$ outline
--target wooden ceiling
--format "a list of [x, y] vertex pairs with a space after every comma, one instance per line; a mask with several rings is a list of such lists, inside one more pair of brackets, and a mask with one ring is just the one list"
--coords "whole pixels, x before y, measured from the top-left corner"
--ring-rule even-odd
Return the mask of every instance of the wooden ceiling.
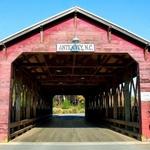
[[33, 53], [35, 54], [29, 53], [23, 53], [14, 63], [15, 65], [19, 67], [23, 70], [28, 74], [29, 74], [40, 83], [40, 87], [41, 86], [48, 89], [52, 91], [69, 89], [72, 90], [83, 89], [92, 87], [105, 86], [112, 83], [113, 77], [117, 72], [122, 71], [135, 61], [127, 54], [111, 54], [81, 53]]

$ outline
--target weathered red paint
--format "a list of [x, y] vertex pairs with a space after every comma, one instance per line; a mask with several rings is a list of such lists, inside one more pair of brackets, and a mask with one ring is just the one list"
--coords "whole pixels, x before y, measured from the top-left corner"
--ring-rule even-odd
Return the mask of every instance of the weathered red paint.
[[[14, 42], [14, 44], [7, 48], [7, 53], [3, 51], [0, 51], [0, 113], [0, 141], [7, 141], [9, 134], [8, 130], [9, 122], [9, 107], [11, 82], [10, 80], [11, 68], [11, 64], [21, 53], [26, 52], [56, 52], [56, 43], [70, 43], [74, 35], [74, 19], [70, 18], [59, 23], [54, 26], [48, 28], [44, 30], [44, 41], [42, 44], [40, 41], [40, 28], [38, 33], [33, 35], [18, 42]], [[141, 91], [145, 91], [150, 92], [150, 53], [146, 54], [147, 60], [145, 57], [144, 49], [136, 44], [126, 40], [119, 36], [112, 33], [111, 38], [111, 42], [108, 42], [108, 35], [107, 30], [103, 29], [100, 25], [98, 26], [90, 22], [90, 21], [79, 18], [77, 20], [77, 35], [82, 43], [94, 43], [96, 48], [95, 53], [128, 53], [134, 59], [138, 62], [139, 66], [140, 78], [140, 83]], [[150, 102], [141, 102], [141, 132], [144, 138], [150, 138], [150, 116], [148, 113], [150, 110]]]
[[9, 122], [9, 108], [10, 92], [9, 94], [10, 90], [10, 75], [11, 65], [5, 61], [1, 62], [0, 63], [0, 73], [1, 71], [0, 76], [0, 141], [7, 141], [8, 139], [9, 132], [8, 128]]
[[142, 132], [143, 130], [142, 134], [144, 139], [146, 139], [150, 138], [150, 102], [142, 102], [141, 105], [141, 109], [142, 123]]

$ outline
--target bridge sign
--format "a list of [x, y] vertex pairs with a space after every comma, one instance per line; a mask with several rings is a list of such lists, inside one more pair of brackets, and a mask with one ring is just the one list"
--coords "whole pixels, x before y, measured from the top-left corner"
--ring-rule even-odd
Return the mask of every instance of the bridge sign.
[[71, 43], [73, 44], [57, 44], [57, 51], [60, 52], [70, 52], [68, 51], [73, 52], [93, 52], [95, 48], [94, 49], [94, 44], [79, 44], [81, 43], [77, 44]]

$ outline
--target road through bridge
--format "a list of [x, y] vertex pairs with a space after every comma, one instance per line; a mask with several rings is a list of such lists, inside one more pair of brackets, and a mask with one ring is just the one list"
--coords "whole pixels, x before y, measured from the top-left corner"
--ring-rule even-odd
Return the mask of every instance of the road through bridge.
[[37, 126], [24, 134], [21, 135], [11, 141], [12, 142], [16, 143], [17, 142], [83, 142], [132, 142], [137, 142], [137, 140], [135, 139], [119, 133], [107, 128], [107, 126], [103, 124], [96, 124], [89, 122], [85, 121], [85, 116], [82, 114], [62, 114], [64, 115], [57, 114], [59, 115], [55, 115], [45, 123]]

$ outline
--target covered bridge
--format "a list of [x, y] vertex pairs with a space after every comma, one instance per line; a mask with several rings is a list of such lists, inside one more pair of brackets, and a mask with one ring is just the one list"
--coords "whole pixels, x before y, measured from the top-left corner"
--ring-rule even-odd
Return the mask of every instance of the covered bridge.
[[148, 41], [122, 28], [78, 7], [74, 7], [23, 30], [1, 41], [0, 42], [0, 141], [2, 142], [10, 140], [15, 136], [20, 134], [26, 130], [33, 127], [37, 121], [52, 113], [52, 96], [59, 94], [83, 94], [86, 100], [85, 113], [87, 119], [99, 122], [103, 121], [108, 122], [112, 128], [142, 140], [145, 139], [150, 139], [150, 49]]

